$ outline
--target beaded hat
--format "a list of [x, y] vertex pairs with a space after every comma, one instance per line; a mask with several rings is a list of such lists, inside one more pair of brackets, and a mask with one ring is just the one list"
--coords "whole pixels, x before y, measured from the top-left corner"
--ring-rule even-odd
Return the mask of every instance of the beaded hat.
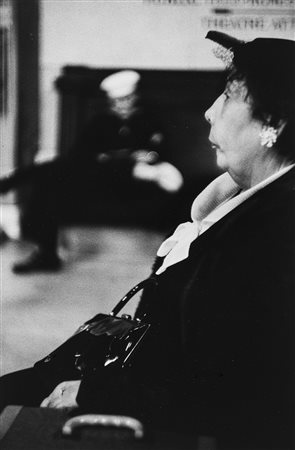
[[205, 37], [217, 43], [218, 45], [214, 52], [216, 56], [224, 61], [226, 66], [232, 66], [250, 78], [254, 77], [264, 83], [273, 85], [276, 90], [280, 84], [284, 84], [285, 89], [291, 88], [294, 91], [295, 75], [295, 41], [286, 39], [270, 38], [257, 38], [251, 41], [246, 42], [235, 38], [227, 34], [216, 31], [209, 31]]
[[205, 37], [219, 44], [217, 48], [214, 52], [216, 56], [222, 59], [227, 67], [236, 69], [239, 73], [243, 74], [249, 87], [264, 97], [264, 104], [269, 103], [274, 110], [278, 111], [284, 105], [292, 108], [292, 114], [294, 110], [295, 72], [295, 41], [291, 40], [274, 38], [257, 38], [251, 41], [246, 42], [217, 31], [209, 31]]

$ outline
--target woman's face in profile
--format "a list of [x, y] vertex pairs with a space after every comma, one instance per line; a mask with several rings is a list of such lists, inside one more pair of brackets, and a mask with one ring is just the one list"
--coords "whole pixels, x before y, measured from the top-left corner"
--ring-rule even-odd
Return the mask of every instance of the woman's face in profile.
[[217, 165], [222, 169], [228, 171], [235, 181], [239, 184], [239, 180], [243, 186], [247, 184], [247, 180], [250, 180], [250, 175], [262, 151], [259, 134], [262, 128], [261, 122], [253, 118], [250, 96], [247, 97], [247, 89], [243, 81], [235, 81], [228, 82], [224, 91], [206, 112], [205, 117], [211, 126], [209, 137], [212, 147], [216, 151], [217, 161]]

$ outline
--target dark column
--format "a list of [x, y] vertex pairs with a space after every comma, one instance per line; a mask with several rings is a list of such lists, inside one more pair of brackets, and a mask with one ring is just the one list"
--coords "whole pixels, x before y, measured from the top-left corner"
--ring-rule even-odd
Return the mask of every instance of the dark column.
[[[23, 167], [29, 165], [33, 161], [39, 145], [39, 79], [40, 75], [39, 70], [39, 0], [13, 0], [14, 15], [16, 34], [17, 62], [17, 93], [16, 130], [15, 163], [15, 167]], [[18, 199], [21, 205], [21, 217], [22, 211], [30, 194], [30, 188], [26, 187], [18, 192]]]

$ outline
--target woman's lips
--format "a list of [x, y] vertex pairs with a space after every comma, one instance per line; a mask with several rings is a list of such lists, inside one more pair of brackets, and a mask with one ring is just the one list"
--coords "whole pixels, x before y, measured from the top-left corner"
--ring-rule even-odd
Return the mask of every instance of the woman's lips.
[[212, 150], [216, 150], [215, 151], [219, 149], [219, 147], [215, 142], [211, 141], [210, 142], [210, 143]]

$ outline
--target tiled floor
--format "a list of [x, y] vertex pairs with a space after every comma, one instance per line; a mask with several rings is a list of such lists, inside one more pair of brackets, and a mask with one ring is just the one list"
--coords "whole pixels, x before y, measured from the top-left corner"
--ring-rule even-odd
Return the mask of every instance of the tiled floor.
[[[31, 247], [27, 244], [10, 240], [1, 246], [1, 363], [0, 370], [1, 374], [27, 367], [55, 348], [75, 331], [78, 326], [97, 312], [108, 312], [124, 293], [136, 283], [149, 275], [156, 251], [163, 237], [161, 233], [142, 229], [106, 227], [64, 229], [61, 238], [60, 254], [65, 261], [63, 270], [56, 273], [32, 275], [16, 275], [11, 272], [11, 264], [31, 251]], [[125, 312], [133, 311], [136, 299]]]

